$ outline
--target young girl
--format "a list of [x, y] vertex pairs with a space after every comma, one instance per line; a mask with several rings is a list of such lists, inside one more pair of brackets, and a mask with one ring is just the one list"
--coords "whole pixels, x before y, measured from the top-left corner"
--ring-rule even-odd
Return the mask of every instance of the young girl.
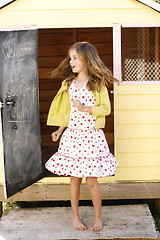
[[70, 176], [70, 194], [72, 210], [73, 227], [78, 230], [85, 230], [87, 229], [80, 220], [78, 209], [81, 182], [83, 177], [87, 178], [85, 179], [90, 191], [95, 213], [94, 223], [91, 229], [94, 231], [102, 230], [103, 224], [101, 209], [101, 196], [97, 178], [111, 176], [115, 174], [115, 171], [118, 164], [116, 160], [109, 150], [102, 128], [105, 128], [105, 116], [110, 114], [111, 111], [107, 88], [105, 86], [106, 84], [111, 83], [115, 80], [106, 66], [102, 62], [94, 46], [86, 42], [78, 42], [71, 46], [67, 57], [52, 74], [53, 77], [59, 77], [63, 78], [62, 85], [56, 96], [52, 102], [49, 112], [47, 121], [47, 125], [52, 125], [59, 126], [58, 130], [52, 133], [52, 141], [57, 141], [61, 137], [58, 152], [52, 155], [45, 165], [48, 170], [58, 175]]

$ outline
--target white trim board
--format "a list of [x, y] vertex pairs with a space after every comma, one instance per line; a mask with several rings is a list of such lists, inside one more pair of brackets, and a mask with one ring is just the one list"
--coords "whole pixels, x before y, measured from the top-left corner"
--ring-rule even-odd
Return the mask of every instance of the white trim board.
[[1, 0], [0, 3], [0, 8], [1, 8], [10, 3], [16, 0]]
[[157, 11], [160, 12], [160, 4], [152, 0], [137, 0], [140, 2], [144, 4]]

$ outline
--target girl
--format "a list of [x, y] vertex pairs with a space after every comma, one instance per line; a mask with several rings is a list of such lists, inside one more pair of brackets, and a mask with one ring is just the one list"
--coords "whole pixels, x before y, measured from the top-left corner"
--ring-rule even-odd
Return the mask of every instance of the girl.
[[59, 144], [58, 152], [52, 155], [45, 165], [48, 170], [58, 175], [70, 176], [70, 192], [72, 212], [73, 227], [78, 230], [85, 230], [87, 229], [80, 220], [78, 209], [81, 182], [83, 177], [86, 177], [86, 182], [90, 190], [92, 200], [95, 212], [95, 217], [93, 226], [91, 229], [94, 231], [102, 230], [103, 224], [101, 209], [101, 196], [97, 178], [114, 175], [118, 164], [115, 158], [110, 152], [102, 129], [105, 125], [105, 116], [110, 114], [111, 109], [107, 89], [104, 85], [111, 83], [115, 80], [106, 66], [102, 62], [94, 46], [86, 42], [78, 42], [71, 46], [67, 57], [59, 66], [56, 70], [52, 72], [52, 77], [60, 77], [64, 80], [60, 89], [52, 102], [49, 112], [47, 121], [47, 125], [54, 125], [59, 126], [58, 130], [52, 133], [52, 141], [57, 141], [60, 137], [63, 131], [64, 131]]

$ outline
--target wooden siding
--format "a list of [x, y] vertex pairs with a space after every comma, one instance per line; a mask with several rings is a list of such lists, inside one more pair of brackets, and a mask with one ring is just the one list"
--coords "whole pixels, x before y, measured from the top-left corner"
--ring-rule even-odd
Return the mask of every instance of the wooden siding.
[[[41, 132], [42, 139], [43, 161], [46, 162], [49, 157], [55, 152], [59, 144], [51, 142], [51, 133], [57, 128], [55, 127], [46, 126], [46, 121], [50, 105], [52, 101], [60, 86], [61, 82], [59, 79], [51, 79], [49, 73], [52, 70], [57, 67], [62, 60], [66, 57], [69, 48], [75, 41], [88, 41], [93, 44], [97, 49], [99, 53], [101, 58], [112, 72], [113, 52], [112, 28], [81, 28], [79, 29], [45, 29], [39, 30], [39, 50], [38, 54], [39, 56], [38, 60], [39, 70], [39, 90], [40, 110]], [[113, 93], [111, 93], [114, 87], [110, 85], [108, 89], [112, 107], [112, 111], [110, 115], [106, 118], [106, 126], [104, 130], [106, 137], [112, 152], [113, 152], [114, 138], [113, 100]]]
[[115, 86], [115, 146], [116, 158], [118, 159], [120, 167], [117, 172], [117, 179], [120, 181], [144, 181], [148, 180], [153, 181], [160, 181], [160, 113], [160, 84], [148, 85], [131, 85], [127, 85]]
[[0, 25], [3, 26], [33, 25], [35, 25], [39, 28], [53, 28], [88, 27], [112, 27], [114, 23], [155, 23], [160, 21], [160, 16], [158, 12], [143, 4], [135, 0], [117, 0], [107, 1], [103, 0], [97, 1], [96, 0], [90, 1], [84, 1], [86, 0], [79, 1], [67, 0], [69, 1], [62, 0], [58, 1], [46, 0], [47, 1], [39, 0], [18, 0], [0, 10]]

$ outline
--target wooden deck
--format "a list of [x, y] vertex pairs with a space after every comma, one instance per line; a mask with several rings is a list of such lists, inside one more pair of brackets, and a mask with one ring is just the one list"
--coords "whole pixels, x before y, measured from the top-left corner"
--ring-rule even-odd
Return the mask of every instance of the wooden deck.
[[[68, 200], [70, 199], [69, 192], [69, 178], [62, 178], [58, 181], [56, 180], [60, 178], [54, 177], [56, 178], [45, 178], [22, 191], [7, 199], [7, 201], [53, 201]], [[107, 183], [103, 183], [103, 179], [99, 181], [102, 195], [102, 199], [110, 200], [117, 199], [160, 199], [160, 182], [125, 182]], [[88, 188], [84, 181], [81, 186], [81, 191], [80, 200], [90, 200], [90, 196]], [[4, 201], [3, 186], [4, 185], [0, 185], [0, 201]]]
[[[46, 178], [34, 184], [11, 197], [7, 199], [4, 198], [3, 184], [0, 184], [0, 216], [2, 216], [2, 201], [66, 201], [70, 199], [69, 190], [69, 178], [60, 178], [54, 177], [56, 178]], [[102, 178], [100, 182], [101, 193], [102, 195], [102, 200], [111, 200], [134, 199], [156, 199], [156, 208], [159, 213], [160, 207], [160, 182], [126, 182], [108, 183], [104, 183]], [[88, 188], [83, 181], [81, 188], [80, 200], [91, 200], [90, 195]]]

